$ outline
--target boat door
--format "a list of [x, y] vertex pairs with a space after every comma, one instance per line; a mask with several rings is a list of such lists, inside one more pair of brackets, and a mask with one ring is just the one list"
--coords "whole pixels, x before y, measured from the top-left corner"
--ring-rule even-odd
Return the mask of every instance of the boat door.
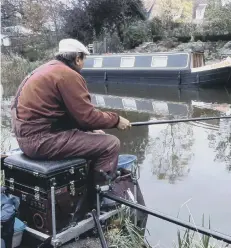
[[191, 55], [191, 68], [195, 68], [204, 66], [205, 65], [205, 61], [204, 54], [203, 52], [192, 52]]

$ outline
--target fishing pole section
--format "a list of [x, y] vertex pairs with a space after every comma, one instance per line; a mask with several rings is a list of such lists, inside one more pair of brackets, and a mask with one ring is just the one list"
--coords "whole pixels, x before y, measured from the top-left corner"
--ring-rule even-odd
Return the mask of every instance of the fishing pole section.
[[[113, 194], [108, 191], [103, 190], [102, 191], [100, 187], [97, 187], [97, 198], [102, 197], [107, 198], [121, 204], [131, 208], [142, 212], [169, 222], [186, 228], [204, 235], [206, 235], [218, 240], [222, 241], [228, 244], [231, 244], [231, 236], [215, 231], [202, 227], [193, 225], [192, 223], [181, 220], [175, 217], [170, 216], [155, 210], [150, 209], [137, 203], [137, 202], [126, 200]], [[98, 214], [96, 214], [96, 210], [93, 210], [92, 213], [94, 219], [95, 225], [98, 231], [101, 244], [103, 248], [107, 248], [108, 247], [98, 218]], [[97, 207], [97, 213], [100, 213], [100, 205], [98, 202]]]
[[101, 226], [100, 221], [97, 214], [95, 208], [93, 211], [92, 209], [92, 214], [95, 224], [96, 227], [99, 235], [99, 237], [101, 244], [102, 248], [108, 248], [108, 247], [103, 231]]
[[194, 225], [188, 222], [180, 220], [180, 219], [170, 216], [167, 215], [158, 211], [152, 210], [146, 207], [141, 205], [124, 199], [120, 197], [118, 197], [114, 195], [109, 192], [100, 192], [101, 195], [106, 198], [110, 199], [127, 206], [143, 212], [153, 216], [164, 220], [178, 225], [189, 229], [214, 238], [225, 242], [229, 244], [231, 244], [231, 236], [226, 235], [203, 227], [194, 226]]
[[166, 124], [176, 123], [185, 122], [202, 121], [210, 120], [223, 119], [230, 119], [231, 117], [231, 116], [221, 116], [219, 117], [204, 117], [196, 118], [180, 119], [164, 120], [149, 121], [141, 122], [133, 122], [132, 121], [131, 126], [140, 126], [149, 125]]

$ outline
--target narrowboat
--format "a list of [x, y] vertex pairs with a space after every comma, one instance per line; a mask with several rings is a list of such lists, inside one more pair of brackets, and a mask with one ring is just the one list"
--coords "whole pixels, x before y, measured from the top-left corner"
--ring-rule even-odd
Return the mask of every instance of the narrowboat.
[[82, 73], [88, 84], [95, 83], [103, 83], [107, 85], [118, 84], [145, 85], [182, 88], [221, 88], [219, 87], [231, 88], [231, 58], [228, 58], [218, 63], [210, 65], [205, 65], [204, 52], [166, 52], [164, 53], [157, 53], [115, 54], [93, 55], [87, 56]]

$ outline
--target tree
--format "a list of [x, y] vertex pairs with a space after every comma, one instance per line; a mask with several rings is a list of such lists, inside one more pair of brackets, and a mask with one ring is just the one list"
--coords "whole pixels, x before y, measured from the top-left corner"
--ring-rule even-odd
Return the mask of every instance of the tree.
[[3, 0], [1, 4], [1, 21], [2, 27], [13, 26], [18, 25], [23, 14], [24, 13], [23, 8], [22, 6], [23, 2], [22, 0]]
[[206, 27], [210, 33], [211, 31], [215, 34], [220, 34], [231, 33], [231, 3], [228, 3], [224, 5], [222, 5], [221, 1], [215, 0], [210, 0], [205, 12], [205, 17], [206, 21], [205, 28], [206, 31]]
[[11, 51], [19, 54], [27, 58], [31, 61], [42, 59], [45, 55], [46, 50], [55, 47], [60, 39], [63, 35], [62, 31], [63, 13], [66, 8], [66, 6], [63, 2], [59, 1], [51, 0], [4, 0], [2, 6], [1, 12], [3, 19], [3, 26], [5, 27], [4, 31], [9, 33], [11, 36]]
[[168, 36], [184, 34], [185, 36], [185, 31], [191, 29], [192, 24], [191, 23], [192, 19], [193, 5], [192, 1], [188, 0], [159, 0], [157, 10], [158, 14], [153, 19], [151, 23], [151, 28], [154, 35]]
[[61, 26], [62, 20], [62, 13], [66, 7], [66, 5], [60, 1], [50, 0], [39, 0], [41, 1], [33, 0], [34, 1], [28, 0], [4, 0], [1, 7], [2, 22], [2, 26], [5, 27], [11, 26], [22, 25], [36, 33], [47, 31], [52, 31], [56, 33], [57, 40], [61, 30], [62, 24]]
[[183, 0], [181, 2], [182, 9], [181, 7], [181, 12], [178, 18], [176, 18], [176, 22], [184, 23], [187, 22], [185, 23], [190, 23], [192, 21], [193, 5], [193, 1]]
[[123, 32], [126, 26], [128, 26], [132, 21], [137, 20], [144, 20], [145, 18], [142, 2], [141, 0], [90, 0], [88, 1], [84, 0], [80, 0], [73, 6], [75, 7], [69, 9], [66, 14], [66, 18], [65, 29], [68, 35], [78, 38], [83, 41], [88, 42], [92, 41], [93, 35], [96, 39], [102, 34], [109, 33], [111, 34], [116, 31], [119, 36], [121, 41], [123, 41]]
[[151, 30], [146, 22], [140, 21], [138, 21], [133, 23], [124, 30], [124, 47], [127, 49], [132, 49], [136, 47], [146, 41], [151, 37]]
[[173, 21], [174, 21], [175, 18], [179, 18], [178, 17], [182, 11], [183, 7], [182, 5], [182, 1], [180, 0], [162, 0], [160, 3], [161, 7], [160, 8], [161, 13], [160, 14], [162, 18], [170, 22]]
[[68, 8], [64, 13], [64, 31], [67, 35], [71, 37], [76, 38], [86, 44], [92, 42], [94, 34], [93, 29], [92, 22], [91, 24], [90, 18], [85, 8], [85, 6], [75, 6], [71, 8]]
[[41, 0], [40, 3], [45, 7], [46, 11], [46, 21], [44, 27], [46, 29], [51, 30], [55, 32], [56, 39], [56, 43], [58, 41], [63, 34], [63, 23], [65, 19], [65, 18], [64, 14], [67, 7], [67, 5], [60, 1], [50, 0]]
[[143, 6], [141, 0], [91, 0], [87, 7], [87, 10], [91, 19], [96, 35], [99, 35], [102, 30], [105, 29], [112, 32], [118, 27], [131, 23], [131, 21], [139, 19], [145, 19], [145, 17], [142, 8]]
[[28, 0], [24, 0], [23, 5], [23, 9], [24, 13], [23, 15], [22, 22], [24, 26], [30, 29], [34, 32], [38, 32], [43, 30], [44, 24], [46, 22], [47, 18], [47, 10], [44, 5], [40, 2]]

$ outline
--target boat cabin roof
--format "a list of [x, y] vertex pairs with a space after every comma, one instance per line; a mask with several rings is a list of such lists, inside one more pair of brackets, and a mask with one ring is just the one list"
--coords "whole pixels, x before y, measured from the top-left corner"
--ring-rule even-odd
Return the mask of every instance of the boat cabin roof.
[[177, 69], [190, 69], [192, 66], [191, 59], [192, 61], [192, 55], [197, 54], [203, 56], [203, 53], [185, 52], [160, 52], [156, 53], [133, 53], [113, 54], [95, 55], [91, 55], [87, 56], [87, 58], [85, 62], [84, 69], [92, 69], [96, 70], [105, 69], [117, 69], [124, 70], [122, 69], [130, 70], [128, 69], [144, 70], [149, 69], [153, 70], [158, 69], [158, 70], [163, 69], [163, 70], [170, 69], [176, 70]]

